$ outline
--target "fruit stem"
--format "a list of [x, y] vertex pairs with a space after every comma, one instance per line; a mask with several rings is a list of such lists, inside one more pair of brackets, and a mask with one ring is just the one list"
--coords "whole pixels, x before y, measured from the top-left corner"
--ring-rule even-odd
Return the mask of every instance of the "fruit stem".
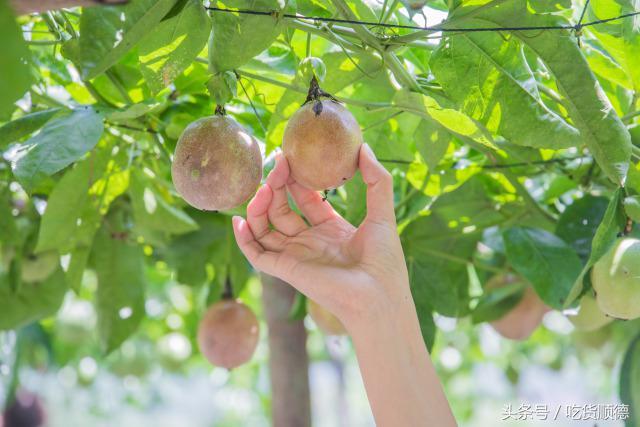
[[322, 90], [319, 85], [317, 78], [314, 73], [311, 80], [309, 88], [306, 100], [305, 100], [304, 104], [311, 102], [316, 101], [320, 98], [323, 97], [329, 98], [335, 102], [340, 102], [332, 95]]
[[226, 300], [234, 298], [233, 297], [233, 292], [230, 278], [227, 276], [226, 280], [225, 278], [224, 290], [221, 296], [221, 298]]
[[216, 105], [215, 112], [216, 115], [220, 116], [224, 116], [226, 115], [226, 111], [223, 105]]

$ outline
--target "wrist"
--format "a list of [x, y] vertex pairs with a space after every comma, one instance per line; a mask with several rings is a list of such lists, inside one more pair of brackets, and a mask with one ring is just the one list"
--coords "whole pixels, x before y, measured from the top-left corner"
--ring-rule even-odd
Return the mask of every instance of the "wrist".
[[407, 342], [407, 340], [413, 340], [417, 337], [422, 338], [416, 310], [411, 294], [407, 285], [406, 291], [392, 298], [387, 295], [383, 295], [378, 298], [373, 298], [363, 301], [359, 308], [343, 321], [345, 327], [354, 341], [354, 344], [362, 339], [367, 342], [396, 340], [400, 342]]

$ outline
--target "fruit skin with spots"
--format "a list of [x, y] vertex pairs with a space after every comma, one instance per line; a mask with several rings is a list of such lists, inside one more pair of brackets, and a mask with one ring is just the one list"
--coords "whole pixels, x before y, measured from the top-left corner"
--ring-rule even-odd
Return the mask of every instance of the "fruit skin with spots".
[[259, 337], [259, 326], [257, 318], [250, 308], [239, 301], [230, 299], [224, 299], [208, 307], [199, 325], [197, 339], [200, 351], [211, 364], [229, 369], [235, 368], [249, 361], [255, 351]]
[[580, 307], [577, 315], [567, 316], [577, 330], [586, 332], [590, 331], [594, 331], [601, 328], [615, 320], [601, 311], [594, 296], [590, 293], [583, 296], [580, 302]]
[[216, 211], [232, 209], [242, 204], [254, 194], [262, 177], [262, 158], [257, 140], [231, 117], [216, 115], [197, 120], [190, 124], [181, 135], [177, 144], [172, 165], [172, 179], [178, 193], [190, 204], [199, 209]]
[[[537, 328], [541, 323], [543, 317], [550, 310], [537, 295], [531, 286], [527, 286], [521, 299], [514, 307], [501, 318], [495, 321], [491, 322], [491, 326], [501, 335], [505, 338], [519, 341], [526, 340]], [[487, 289], [493, 289], [515, 283], [521, 282], [523, 279], [516, 275], [509, 273], [497, 275], [491, 278], [484, 287]]]
[[324, 334], [334, 336], [341, 336], [347, 334], [346, 329], [337, 317], [323, 307], [312, 300], [307, 300], [307, 311], [310, 316], [318, 327]]
[[297, 182], [306, 187], [315, 190], [325, 190], [337, 188], [353, 177], [358, 167], [359, 150], [363, 142], [362, 133], [358, 123], [350, 112], [338, 102], [330, 99], [311, 101], [302, 106], [290, 119], [285, 130], [283, 138], [283, 152], [288, 161], [292, 176]]
[[600, 309], [609, 316], [618, 319], [630, 320], [640, 317], [640, 239], [628, 238], [620, 238], [614, 245], [593, 267], [591, 279], [593, 287], [596, 293], [596, 300]]

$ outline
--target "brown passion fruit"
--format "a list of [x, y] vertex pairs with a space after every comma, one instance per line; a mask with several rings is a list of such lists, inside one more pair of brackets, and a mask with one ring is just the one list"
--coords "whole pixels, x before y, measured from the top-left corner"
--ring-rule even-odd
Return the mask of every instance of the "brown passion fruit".
[[240, 366], [250, 360], [257, 346], [259, 335], [259, 326], [257, 318], [250, 308], [239, 301], [231, 299], [224, 299], [208, 307], [199, 325], [197, 336], [198, 345], [201, 352], [209, 362], [213, 365], [230, 369]]
[[172, 179], [178, 193], [190, 204], [198, 209], [216, 211], [232, 209], [244, 203], [255, 193], [262, 177], [262, 158], [257, 140], [231, 117], [223, 115], [216, 115], [195, 120], [184, 131], [178, 140], [172, 165]]
[[[499, 334], [508, 339], [521, 341], [527, 339], [538, 327], [541, 323], [544, 316], [550, 309], [539, 297], [531, 286], [526, 286], [522, 297], [516, 305], [501, 318], [492, 322], [491, 325]], [[510, 273], [499, 274], [491, 278], [485, 286], [488, 289], [493, 289], [515, 283], [521, 282], [524, 280], [517, 275]]]

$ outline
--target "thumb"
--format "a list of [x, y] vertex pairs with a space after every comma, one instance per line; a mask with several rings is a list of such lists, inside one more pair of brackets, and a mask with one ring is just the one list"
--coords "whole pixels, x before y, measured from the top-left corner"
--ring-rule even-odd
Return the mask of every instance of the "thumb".
[[368, 144], [364, 143], [360, 149], [359, 160], [359, 167], [364, 181], [367, 186], [367, 212], [366, 221], [370, 221], [395, 225], [394, 197], [393, 190], [393, 180], [391, 175], [376, 158], [374, 153]]

